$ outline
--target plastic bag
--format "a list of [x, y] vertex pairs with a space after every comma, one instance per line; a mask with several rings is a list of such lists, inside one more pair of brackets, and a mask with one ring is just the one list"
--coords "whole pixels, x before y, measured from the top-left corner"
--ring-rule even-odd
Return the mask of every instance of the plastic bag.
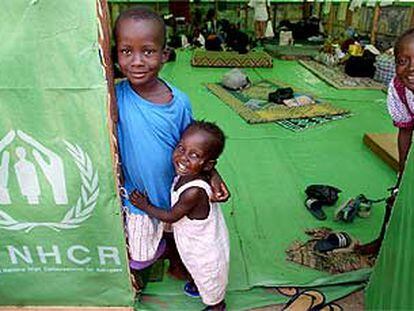
[[247, 76], [244, 72], [237, 68], [235, 68], [231, 70], [224, 74], [221, 82], [223, 87], [233, 90], [241, 90], [249, 86], [250, 82]]
[[279, 45], [282, 46], [289, 45], [293, 44], [293, 38], [292, 31], [280, 31], [279, 36]]
[[265, 37], [268, 38], [273, 38], [275, 36], [274, 33], [272, 25], [272, 23], [273, 22], [269, 21], [268, 20], [265, 32]]

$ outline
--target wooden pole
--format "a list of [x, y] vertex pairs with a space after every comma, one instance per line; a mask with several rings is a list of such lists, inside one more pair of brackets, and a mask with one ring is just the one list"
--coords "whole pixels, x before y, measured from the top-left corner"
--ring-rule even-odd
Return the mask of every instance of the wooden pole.
[[380, 14], [380, 7], [378, 3], [377, 3], [374, 10], [374, 14], [373, 18], [371, 34], [371, 41], [370, 39], [371, 44], [375, 44], [376, 40], [377, 33], [378, 29], [378, 25]]
[[348, 27], [352, 26], [353, 16], [353, 11], [349, 10], [349, 3], [348, 6], [346, 14], [345, 26], [348, 28]]
[[248, 4], [245, 4], [244, 7], [245, 12], [244, 29], [247, 30], [248, 28], [248, 15], [249, 9]]
[[327, 32], [329, 36], [332, 36], [333, 30], [334, 16], [335, 18], [334, 9], [334, 3], [331, 3], [330, 6], [330, 10], [328, 19], [327, 28]]
[[414, 7], [411, 7], [410, 11], [411, 9], [411, 16], [410, 27], [414, 27]]
[[157, 14], [160, 14], [160, 5], [158, 1], [156, 3], [156, 10]]
[[302, 3], [302, 19], [305, 20], [307, 19], [308, 15], [308, 8], [309, 8], [307, 4], [306, 0], [303, 0]]

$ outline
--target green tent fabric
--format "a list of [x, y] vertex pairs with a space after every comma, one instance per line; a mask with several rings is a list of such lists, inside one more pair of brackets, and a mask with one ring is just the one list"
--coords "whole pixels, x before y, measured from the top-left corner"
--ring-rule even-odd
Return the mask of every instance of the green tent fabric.
[[414, 163], [413, 152], [411, 152], [407, 161], [406, 168], [401, 184], [399, 193], [393, 209], [379, 256], [366, 291], [366, 305], [368, 309], [377, 310], [414, 310], [414, 303], [412, 293], [411, 283], [414, 277], [413, 267], [414, 253], [412, 247], [412, 242], [414, 238], [414, 217], [413, 213], [414, 197], [414, 189], [413, 185], [414, 173]]
[[[332, 275], [286, 261], [285, 249], [295, 240], [307, 240], [303, 229], [324, 226], [349, 233], [364, 243], [374, 239], [379, 232], [384, 210], [383, 205], [375, 205], [369, 219], [358, 218], [351, 224], [332, 221], [335, 207], [326, 207], [327, 221], [321, 222], [313, 218], [304, 206], [304, 190], [308, 184], [322, 183], [336, 186], [343, 190], [336, 206], [361, 193], [371, 198], [380, 198], [387, 194], [386, 189], [394, 183], [396, 174], [361, 142], [365, 132], [394, 132], [393, 126], [386, 109], [384, 92], [376, 90], [345, 91], [332, 88], [295, 62], [276, 60], [273, 69], [244, 69], [252, 81], [264, 79], [279, 79], [295, 87], [306, 90], [341, 107], [351, 111], [352, 116], [344, 120], [331, 122], [296, 134], [272, 123], [252, 125], [247, 124], [233, 111], [205, 88], [204, 84], [219, 82], [222, 76], [228, 69], [218, 68], [210, 69], [190, 67], [191, 52], [178, 52], [177, 62], [167, 63], [162, 72], [163, 77], [189, 94], [196, 117], [217, 122], [227, 135], [227, 143], [223, 156], [219, 159], [218, 168], [230, 188], [232, 196], [229, 202], [222, 206], [231, 235], [231, 248], [230, 279], [227, 298], [229, 310], [241, 310], [276, 303], [286, 302], [288, 298], [281, 296], [265, 287], [284, 286], [317, 287], [324, 290], [331, 285], [328, 300], [344, 296], [364, 285], [371, 270], [361, 270], [339, 275]], [[201, 307], [201, 303], [183, 295], [182, 290], [183, 283], [165, 277], [163, 282], [150, 283], [137, 305], [137, 309], [193, 310]]]
[[0, 13], [0, 37], [2, 41], [0, 53], [0, 192], [0, 305], [63, 306], [131, 306], [133, 301], [133, 292], [130, 284], [122, 226], [112, 167], [107, 115], [107, 90], [104, 72], [99, 59], [96, 4], [95, 0], [50, 1], [8, 0], [2, 2]]
[[[7, 0], [2, 3], [0, 36], [3, 40], [0, 52], [0, 110], [3, 116], [0, 120], [1, 203], [0, 208], [0, 305], [131, 305], [132, 295], [127, 269], [123, 235], [110, 156], [109, 134], [107, 129], [106, 86], [98, 54], [95, 2], [79, 0], [60, 2], [49, 2], [38, 0]], [[161, 75], [190, 95], [196, 117], [216, 121], [228, 136], [227, 147], [217, 166], [230, 188], [233, 197], [223, 207], [231, 236], [231, 264], [228, 304], [230, 310], [240, 310], [288, 300], [268, 288], [276, 286], [318, 287], [332, 300], [361, 288], [369, 277], [370, 270], [361, 270], [339, 275], [332, 275], [287, 262], [284, 251], [295, 240], [305, 240], [304, 229], [323, 225], [349, 232], [363, 242], [371, 241], [378, 234], [383, 214], [381, 206], [375, 207], [369, 219], [357, 219], [351, 224], [333, 222], [333, 208], [327, 207], [328, 222], [318, 222], [304, 208], [304, 189], [310, 183], [323, 183], [335, 185], [343, 190], [339, 203], [362, 192], [372, 198], [382, 197], [395, 180], [395, 173], [361, 143], [365, 132], [392, 132], [393, 128], [385, 107], [385, 94], [379, 91], [346, 91], [333, 89], [295, 62], [275, 60], [275, 67], [270, 69], [245, 69], [252, 80], [277, 78], [352, 111], [353, 117], [299, 133], [291, 132], [275, 124], [248, 125], [202, 85], [206, 82], [218, 82], [227, 69], [191, 68], [189, 52], [179, 52], [177, 61], [166, 65]], [[150, 283], [136, 307], [140, 309], [192, 310], [201, 308], [201, 303], [183, 295], [183, 283], [166, 278], [163, 282]], [[61, 180], [47, 170], [50, 165], [65, 173], [67, 204]], [[35, 170], [39, 187], [36, 186]]]

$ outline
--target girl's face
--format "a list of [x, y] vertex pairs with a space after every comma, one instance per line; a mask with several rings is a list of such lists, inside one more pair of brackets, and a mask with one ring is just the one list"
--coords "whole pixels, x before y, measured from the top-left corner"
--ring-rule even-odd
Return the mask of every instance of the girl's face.
[[208, 134], [202, 131], [190, 130], [185, 133], [176, 147], [173, 154], [173, 162], [177, 175], [182, 176], [197, 176], [212, 169], [214, 167], [215, 161], [210, 159], [209, 147], [211, 146], [210, 139], [211, 139]]
[[409, 37], [401, 42], [398, 53], [396, 56], [396, 74], [407, 88], [414, 91], [414, 37]]

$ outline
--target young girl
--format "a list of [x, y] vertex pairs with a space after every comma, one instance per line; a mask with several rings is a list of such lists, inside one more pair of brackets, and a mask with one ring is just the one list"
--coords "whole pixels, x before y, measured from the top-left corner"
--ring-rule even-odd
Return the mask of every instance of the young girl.
[[395, 125], [398, 129], [399, 172], [400, 177], [403, 171], [412, 140], [412, 134], [414, 126], [414, 45], [414, 27], [401, 35], [396, 41], [394, 49], [396, 68], [396, 75], [390, 84], [388, 91], [388, 98], [387, 100], [389, 112]]
[[172, 210], [162, 209], [151, 204], [146, 196], [135, 190], [130, 196], [130, 202], [149, 215], [167, 223], [173, 223], [174, 237], [180, 256], [194, 281], [187, 283], [185, 287], [185, 292], [193, 296], [199, 293], [203, 302], [207, 306], [206, 310], [225, 310], [224, 298], [228, 279], [229, 259], [229, 241], [227, 229], [219, 204], [210, 202], [211, 187], [209, 183], [211, 173], [219, 156], [223, 150], [225, 138], [223, 132], [214, 124], [202, 121], [195, 121], [186, 129], [173, 154], [173, 163], [177, 176], [174, 181], [171, 190], [171, 202], [173, 206]]

